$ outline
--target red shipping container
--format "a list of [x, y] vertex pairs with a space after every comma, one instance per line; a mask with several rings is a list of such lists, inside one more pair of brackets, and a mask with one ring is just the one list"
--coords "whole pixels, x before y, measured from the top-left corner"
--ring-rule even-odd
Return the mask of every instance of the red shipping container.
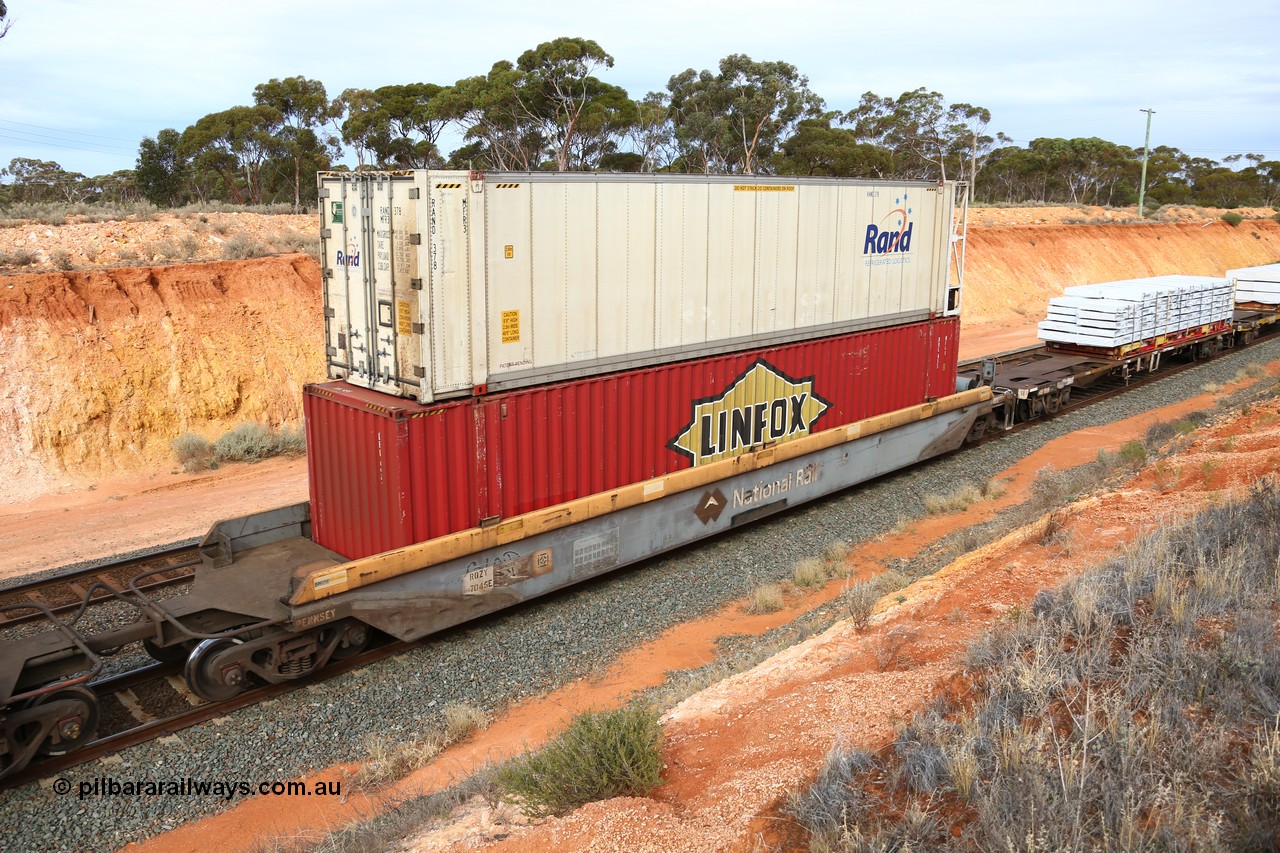
[[877, 329], [427, 406], [336, 381], [304, 388], [313, 535], [316, 542], [353, 560], [476, 526], [486, 519], [506, 518], [740, 453], [765, 441], [781, 441], [849, 423], [954, 393], [958, 344], [956, 317]]

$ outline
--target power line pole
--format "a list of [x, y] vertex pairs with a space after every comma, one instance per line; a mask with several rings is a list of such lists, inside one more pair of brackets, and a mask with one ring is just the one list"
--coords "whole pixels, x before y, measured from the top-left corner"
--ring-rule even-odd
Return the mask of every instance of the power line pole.
[[1144, 208], [1145, 188], [1149, 148], [1151, 117], [1155, 112], [1154, 109], [1144, 108], [1139, 111], [1147, 113], [1146, 130], [1146, 135], [1144, 143], [1141, 177], [1139, 192], [1138, 212], [1141, 219], [1144, 215]]

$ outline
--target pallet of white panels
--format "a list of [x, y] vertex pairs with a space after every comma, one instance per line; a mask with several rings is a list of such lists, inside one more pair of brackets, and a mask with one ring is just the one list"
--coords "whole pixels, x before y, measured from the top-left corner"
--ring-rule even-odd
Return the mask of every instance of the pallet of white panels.
[[1280, 263], [1261, 266], [1228, 270], [1227, 275], [1236, 285], [1235, 301], [1239, 304], [1259, 304], [1265, 306], [1273, 306], [1280, 305]]
[[1233, 306], [1228, 279], [1194, 276], [1172, 275], [1066, 288], [1062, 296], [1051, 299], [1046, 317], [1039, 325], [1040, 337], [1050, 349], [1083, 351], [1117, 357], [1133, 352], [1153, 351], [1218, 333], [1231, 321]]

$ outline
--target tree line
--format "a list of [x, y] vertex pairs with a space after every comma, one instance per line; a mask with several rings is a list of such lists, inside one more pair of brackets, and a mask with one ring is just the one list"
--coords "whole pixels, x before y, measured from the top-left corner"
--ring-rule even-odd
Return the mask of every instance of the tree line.
[[[948, 102], [941, 93], [922, 87], [893, 98], [869, 92], [849, 111], [831, 110], [794, 65], [735, 54], [721, 59], [716, 70], [685, 70], [639, 100], [596, 76], [615, 62], [595, 41], [563, 37], [536, 46], [513, 61], [497, 61], [487, 73], [443, 85], [428, 83], [393, 84], [374, 89], [349, 88], [331, 99], [322, 82], [300, 76], [271, 80], [254, 88], [253, 103], [206, 115], [182, 131], [169, 127], [141, 140], [135, 168], [92, 178], [64, 171], [57, 163], [16, 157], [0, 174], [0, 201], [128, 202], [144, 199], [160, 207], [216, 201], [247, 205], [284, 202], [300, 209], [316, 203], [315, 171], [331, 169], [348, 154], [360, 169], [452, 168], [491, 171], [577, 170], [914, 179], [951, 178], [973, 182], [977, 201], [1129, 205], [1137, 202], [1143, 151], [1096, 138], [1037, 138], [1021, 147], [1003, 133], [990, 131], [991, 111], [976, 105]], [[1162, 145], [1149, 152], [1146, 194], [1151, 206], [1175, 203], [1222, 207], [1275, 206], [1280, 199], [1280, 162], [1254, 154], [1232, 155], [1219, 162]], [[462, 144], [447, 154], [438, 146], [449, 127], [461, 136]]]

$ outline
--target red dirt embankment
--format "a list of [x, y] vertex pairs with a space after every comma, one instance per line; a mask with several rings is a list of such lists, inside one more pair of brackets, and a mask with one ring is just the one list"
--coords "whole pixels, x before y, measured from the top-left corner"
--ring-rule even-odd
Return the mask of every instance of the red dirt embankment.
[[1030, 322], [1042, 319], [1047, 301], [1069, 286], [1167, 274], [1222, 275], [1229, 269], [1272, 263], [1280, 258], [1280, 223], [1269, 220], [1246, 221], [1235, 228], [1217, 219], [1196, 223], [1125, 225], [1059, 225], [1035, 227], [970, 227], [966, 257], [963, 320], [966, 326], [1010, 323], [1022, 318]]
[[188, 430], [213, 437], [243, 421], [296, 425], [301, 418], [300, 386], [323, 377], [323, 328], [317, 263], [304, 254], [254, 260], [11, 275], [0, 279], [0, 401], [0, 429], [9, 439], [0, 449], [0, 501], [26, 500], [79, 479], [119, 472], [171, 468], [170, 439]]

